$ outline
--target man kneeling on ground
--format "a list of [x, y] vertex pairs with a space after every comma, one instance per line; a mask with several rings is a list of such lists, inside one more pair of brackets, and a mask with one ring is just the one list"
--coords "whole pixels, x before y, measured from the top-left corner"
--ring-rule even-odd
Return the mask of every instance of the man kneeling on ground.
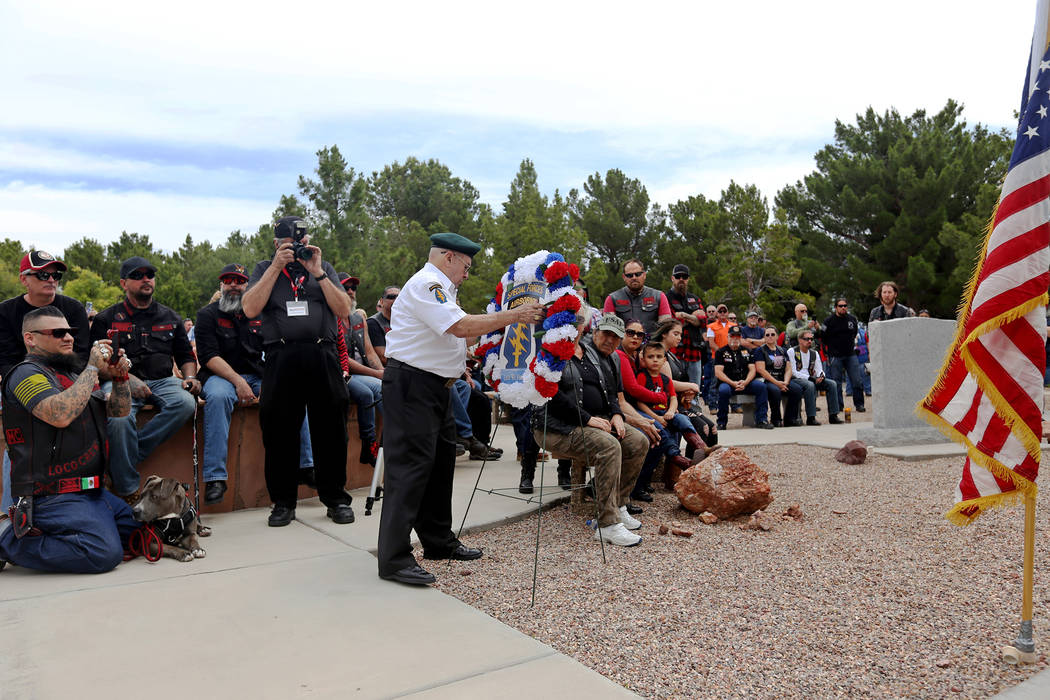
[[[604, 314], [594, 333], [593, 342], [580, 338], [591, 316], [581, 310], [584, 321], [579, 325], [574, 354], [566, 364], [559, 382], [558, 393], [551, 399], [546, 411], [534, 411], [534, 434], [552, 453], [586, 461], [595, 467], [595, 494], [600, 511], [595, 538], [619, 546], [633, 546], [641, 543], [641, 537], [629, 531], [640, 529], [641, 523], [626, 511], [629, 495], [635, 483], [650, 444], [660, 439], [651, 422], [641, 417], [624, 399], [618, 359], [610, 359], [626, 332], [623, 320], [613, 314]], [[625, 413], [632, 424], [640, 425], [640, 429], [625, 424]]]
[[[68, 573], [103, 573], [119, 565], [130, 534], [139, 527], [127, 503], [101, 487], [106, 466], [106, 418], [127, 416], [131, 405], [128, 377], [129, 359], [121, 355], [115, 365], [108, 364], [112, 354], [109, 340], [94, 342], [86, 366], [78, 375], [80, 362], [73, 350], [74, 330], [57, 307], [48, 306], [26, 313], [21, 330], [27, 351], [26, 361], [14, 367], [3, 379], [4, 429], [12, 460], [12, 492], [17, 501], [12, 510], [12, 523], [0, 533], [0, 566], [6, 561], [29, 568]], [[113, 389], [107, 401], [97, 386], [100, 373], [113, 380]]]

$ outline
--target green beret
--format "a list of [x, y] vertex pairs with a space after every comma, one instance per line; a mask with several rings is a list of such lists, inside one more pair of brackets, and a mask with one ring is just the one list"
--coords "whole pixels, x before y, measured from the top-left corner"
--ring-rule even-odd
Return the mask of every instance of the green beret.
[[431, 234], [430, 239], [433, 247], [441, 248], [462, 253], [472, 257], [480, 251], [481, 247], [480, 245], [456, 233], [447, 232], [443, 233]]

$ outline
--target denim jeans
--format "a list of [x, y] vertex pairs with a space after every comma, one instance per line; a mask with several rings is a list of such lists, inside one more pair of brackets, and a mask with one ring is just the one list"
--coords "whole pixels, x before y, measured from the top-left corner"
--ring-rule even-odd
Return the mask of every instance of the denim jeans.
[[702, 372], [702, 379], [700, 384], [702, 397], [709, 408], [717, 405], [718, 397], [718, 381], [714, 376], [714, 360], [709, 360], [704, 366]]
[[[237, 402], [236, 389], [232, 383], [217, 375], [212, 375], [206, 380], [202, 390], [202, 396], [206, 402], [203, 411], [203, 457], [202, 474], [205, 482], [224, 480], [228, 478], [227, 464], [229, 428], [233, 411]], [[307, 417], [302, 424], [300, 434], [300, 468], [309, 468], [314, 465]], [[241, 377], [248, 383], [255, 395], [259, 396], [261, 389], [261, 377], [253, 374], [242, 374]]]
[[840, 407], [845, 405], [843, 398], [844, 374], [848, 375], [852, 391], [854, 408], [864, 408], [865, 404], [864, 381], [864, 374], [857, 355], [852, 354], [845, 357], [830, 357], [828, 363], [828, 377], [837, 383], [837, 396]]
[[530, 404], [524, 408], [515, 408], [511, 410], [510, 418], [514, 431], [517, 450], [525, 459], [534, 459], [539, 452], [539, 447], [534, 438], [531, 425], [533, 408]]
[[468, 438], [473, 436], [473, 429], [467, 409], [471, 391], [469, 384], [465, 380], [459, 379], [454, 383], [451, 393], [451, 403], [457, 434], [461, 437]]
[[[699, 387], [702, 387], [703, 373], [704, 363], [700, 361], [684, 362], [688, 380], [688, 381], [695, 384]], [[698, 396], [695, 400], [699, 401], [703, 396]]]
[[754, 419], [757, 424], [766, 422], [767, 414], [767, 392], [765, 383], [760, 380], [752, 380], [742, 391], [738, 392], [733, 389], [731, 385], [719, 381], [718, 392], [718, 410], [717, 417], [719, 425], [724, 425], [728, 419], [729, 400], [732, 395], [740, 393], [749, 393], [755, 397]]
[[[815, 418], [816, 410], [817, 385], [810, 380], [793, 377], [789, 384], [798, 386], [802, 391], [806, 409], [807, 418]], [[838, 401], [837, 386], [833, 380], [825, 378], [822, 384], [825, 390], [829, 413], [831, 415], [835, 415], [841, 410]]]
[[357, 404], [357, 414], [359, 437], [366, 442], [376, 440], [376, 428], [375, 415], [377, 410], [382, 411], [382, 380], [376, 377], [365, 375], [351, 375], [346, 383], [351, 403]]
[[[768, 406], [769, 405], [770, 420], [775, 423], [782, 420], [781, 412], [783, 392], [776, 384], [766, 381]], [[802, 386], [789, 382], [788, 387], [788, 404], [783, 421], [788, 423], [798, 418], [800, 405], [803, 394]]]
[[2, 480], [3, 490], [2, 499], [0, 499], [0, 514], [6, 514], [10, 506], [13, 505], [13, 499], [11, 493], [11, 463], [7, 448], [3, 451], [2, 474]]
[[33, 526], [43, 532], [40, 536], [27, 535], [21, 538], [16, 538], [11, 527], [0, 530], [0, 558], [23, 567], [47, 571], [69, 573], [102, 573], [113, 569], [122, 561], [124, 549], [132, 532], [142, 525], [133, 518], [131, 509], [124, 501], [102, 488], [87, 492], [62, 494], [34, 498]]
[[120, 418], [108, 418], [107, 430], [110, 446], [109, 469], [115, 494], [122, 495], [134, 493], [139, 487], [140, 479], [137, 467], [162, 443], [177, 432], [194, 414], [197, 399], [182, 387], [182, 379], [172, 376], [146, 382], [153, 394], [147, 400], [158, 411], [140, 430], [137, 426], [136, 415], [145, 402], [140, 399], [132, 399], [130, 415]]

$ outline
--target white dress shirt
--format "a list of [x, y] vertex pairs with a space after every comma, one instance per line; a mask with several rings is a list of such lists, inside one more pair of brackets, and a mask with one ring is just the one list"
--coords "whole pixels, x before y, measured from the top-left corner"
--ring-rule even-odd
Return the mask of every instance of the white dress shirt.
[[391, 308], [390, 330], [386, 335], [386, 356], [417, 368], [448, 378], [457, 378], [465, 372], [466, 340], [447, 333], [448, 329], [467, 314], [456, 303], [457, 289], [443, 272], [428, 261], [404, 286]]

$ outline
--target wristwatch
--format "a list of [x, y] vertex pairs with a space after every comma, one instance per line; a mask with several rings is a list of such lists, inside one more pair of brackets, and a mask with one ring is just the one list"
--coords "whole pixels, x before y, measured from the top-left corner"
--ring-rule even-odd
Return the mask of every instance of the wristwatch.
[[315, 280], [319, 282], [324, 281], [322, 280], [328, 279], [329, 276], [327, 272], [325, 272], [319, 276], [315, 276]]

